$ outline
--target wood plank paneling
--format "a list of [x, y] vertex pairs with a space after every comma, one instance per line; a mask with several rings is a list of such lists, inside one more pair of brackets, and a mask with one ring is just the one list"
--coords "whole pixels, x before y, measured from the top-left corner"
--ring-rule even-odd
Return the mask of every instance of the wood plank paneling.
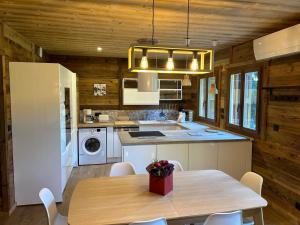
[[[122, 103], [122, 78], [137, 78], [137, 73], [132, 73], [128, 72], [128, 65], [127, 59], [117, 58], [90, 57], [80, 56], [68, 56], [48, 55], [48, 61], [61, 64], [77, 74], [78, 80], [78, 92], [80, 109], [86, 108], [90, 108], [98, 110], [111, 109], [136, 110], [143, 109], [157, 109], [160, 107], [169, 108], [167, 107], [177, 108], [181, 105], [189, 109], [194, 109], [196, 103], [189, 100], [194, 99], [198, 96], [193, 88], [187, 87], [183, 89], [183, 101], [161, 101], [159, 106], [124, 106]], [[103, 83], [107, 84], [107, 96], [93, 96], [93, 85], [96, 83]], [[176, 74], [159, 74], [159, 79], [182, 79], [184, 75]], [[194, 104], [189, 104], [191, 102]]]
[[[137, 0], [98, 1], [92, 0], [85, 1], [81, 0], [62, 1], [58, 0], [47, 1], [41, 0], [12, 0], [0, 2], [0, 18], [10, 26], [27, 38], [53, 54], [68, 55], [80, 55], [110, 57], [126, 57], [128, 47], [131, 43], [135, 43], [138, 39], [151, 37], [151, 15], [152, 0], [143, 1]], [[229, 0], [217, 0], [213, 1], [200, 0], [191, 2], [190, 33], [192, 46], [212, 48], [212, 40], [218, 40], [218, 49], [230, 47], [298, 23], [300, 19], [300, 2], [293, 0], [282, 1], [278, 0], [252, 0], [248, 1], [240, 0], [233, 1]], [[187, 2], [179, 0], [161, 0], [155, 2], [155, 36], [161, 45], [185, 46], [186, 20]], [[97, 46], [101, 46], [104, 50], [100, 54], [96, 51]]]
[[[263, 62], [262, 79], [263, 89], [262, 89], [260, 109], [261, 118], [260, 129], [261, 135], [255, 138], [253, 145], [253, 170], [264, 177], [263, 194], [269, 202], [269, 205], [279, 213], [288, 217], [292, 222], [288, 223], [296, 225], [300, 224], [300, 211], [296, 209], [295, 205], [300, 203], [300, 97], [300, 54], [267, 61]], [[220, 61], [225, 62], [230, 53], [230, 64], [225, 65], [222, 73], [221, 84], [219, 92], [221, 100], [226, 99], [229, 94], [228, 90], [226, 90], [230, 69], [235, 67], [246, 68], [257, 63], [254, 59], [252, 41], [239, 46], [235, 46], [229, 49], [221, 51], [216, 54], [216, 58]], [[222, 113], [220, 113], [220, 127], [224, 127], [226, 121], [221, 119]], [[219, 107], [222, 107], [222, 102]]]
[[292, 56], [291, 56], [284, 59], [280, 59], [274, 60], [270, 62], [270, 72], [269, 81], [267, 86], [270, 87], [291, 87], [300, 86], [300, 54]]
[[241, 63], [253, 60], [255, 60], [255, 58], [253, 48], [253, 43], [250, 41], [243, 44], [232, 47], [231, 64], [234, 64]]
[[9, 61], [21, 61], [26, 62], [39, 61], [43, 60], [35, 55], [33, 44], [14, 31], [14, 30], [6, 26], [4, 30], [6, 30], [6, 35], [3, 34], [3, 24], [0, 23], [0, 53], [1, 58], [0, 69], [0, 85], [0, 126], [0, 177], [1, 183], [0, 190], [0, 210], [9, 213], [13, 210], [15, 203], [14, 194], [14, 182], [13, 159], [13, 146], [12, 142], [11, 117], [10, 82], [9, 73]]
[[[120, 88], [119, 79], [105, 79], [90, 77], [92, 78], [79, 78], [78, 89], [80, 102], [80, 106], [84, 107], [85, 106], [110, 106], [114, 107], [115, 106], [119, 106], [119, 94]], [[94, 96], [93, 87], [94, 84], [106, 84], [106, 87], [107, 91], [105, 96]]]
[[[122, 64], [126, 64], [128, 61], [116, 58], [87, 57], [63, 56], [57, 56], [49, 55], [49, 62], [59, 63], [66, 67], [77, 74], [78, 80], [77, 86], [78, 86], [79, 108], [108, 109], [118, 109], [121, 101], [120, 97], [120, 93], [122, 85], [121, 81], [122, 73]], [[95, 84], [107, 84], [107, 92], [106, 96], [94, 96], [93, 88]]]

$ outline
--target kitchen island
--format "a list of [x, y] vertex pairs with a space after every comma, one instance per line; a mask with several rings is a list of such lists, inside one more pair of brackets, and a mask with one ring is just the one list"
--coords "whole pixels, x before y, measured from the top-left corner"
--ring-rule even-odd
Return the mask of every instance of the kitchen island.
[[[137, 173], [141, 174], [146, 172], [145, 167], [154, 160], [168, 159], [166, 160], [176, 160], [180, 162], [185, 170], [217, 169], [223, 171], [239, 180], [246, 171], [251, 171], [252, 151], [252, 142], [250, 138], [231, 133], [223, 130], [213, 129], [205, 125], [192, 122], [176, 124], [183, 129], [166, 130], [167, 124], [146, 124], [140, 124], [140, 130], [154, 130], [158, 130], [165, 136], [155, 137], [151, 136], [147, 137], [131, 137], [130, 132], [119, 132], [119, 136], [122, 147], [122, 161], [127, 161], [132, 163], [135, 167]], [[147, 129], [147, 126], [152, 127]]]

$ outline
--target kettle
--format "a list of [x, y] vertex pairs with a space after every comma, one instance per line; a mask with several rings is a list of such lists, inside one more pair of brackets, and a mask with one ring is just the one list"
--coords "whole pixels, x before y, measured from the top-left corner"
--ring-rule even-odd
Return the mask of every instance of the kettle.
[[178, 117], [177, 122], [182, 123], [184, 123], [185, 122], [186, 114], [185, 112], [179, 112], [179, 116]]

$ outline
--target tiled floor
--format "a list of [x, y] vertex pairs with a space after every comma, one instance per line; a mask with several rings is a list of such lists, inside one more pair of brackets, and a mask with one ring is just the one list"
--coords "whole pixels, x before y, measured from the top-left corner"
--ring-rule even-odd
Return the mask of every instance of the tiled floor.
[[[0, 216], [0, 225], [47, 225], [47, 220], [46, 213], [42, 205], [36, 205], [34, 206], [28, 206], [18, 207], [14, 212], [9, 218]], [[95, 165], [93, 166], [85, 166], [74, 169], [72, 173], [71, 177], [67, 185], [64, 195], [64, 200], [62, 204], [59, 204], [59, 210], [63, 215], [67, 215], [69, 202], [70, 198], [75, 186], [79, 180], [91, 177], [108, 176], [110, 169], [110, 165]], [[275, 213], [275, 211], [270, 208], [266, 208], [264, 211], [265, 219], [265, 225], [297, 225], [292, 223], [286, 219]]]

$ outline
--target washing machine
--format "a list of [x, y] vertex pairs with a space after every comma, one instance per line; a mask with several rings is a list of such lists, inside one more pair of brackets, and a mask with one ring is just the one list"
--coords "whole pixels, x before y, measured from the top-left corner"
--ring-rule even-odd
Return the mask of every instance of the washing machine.
[[79, 165], [103, 164], [106, 163], [107, 150], [106, 139], [107, 139], [106, 134], [106, 128], [85, 128], [83, 129], [79, 129], [79, 138], [78, 136], [79, 144], [78, 142], [79, 152], [78, 150], [79, 155], [78, 159], [79, 161]]

